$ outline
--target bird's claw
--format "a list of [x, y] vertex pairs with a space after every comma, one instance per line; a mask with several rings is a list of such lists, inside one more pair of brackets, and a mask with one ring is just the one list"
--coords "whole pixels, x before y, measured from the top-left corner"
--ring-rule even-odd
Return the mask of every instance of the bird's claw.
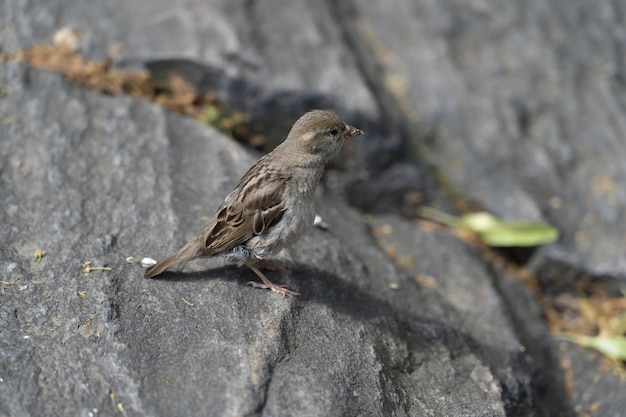
[[302, 294], [290, 290], [288, 285], [278, 285], [274, 284], [268, 285], [264, 283], [259, 283], [254, 281], [250, 281], [246, 284], [256, 288], [265, 289], [269, 289], [274, 292], [284, 296], [288, 295], [296, 297]]

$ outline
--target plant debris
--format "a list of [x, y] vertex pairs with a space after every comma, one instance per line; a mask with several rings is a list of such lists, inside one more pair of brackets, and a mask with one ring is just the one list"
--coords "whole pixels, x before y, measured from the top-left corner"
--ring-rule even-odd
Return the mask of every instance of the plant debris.
[[246, 114], [236, 110], [219, 100], [214, 92], [200, 93], [180, 75], [172, 72], [165, 77], [154, 77], [148, 70], [118, 70], [113, 67], [114, 59], [124, 47], [119, 43], [109, 47], [108, 56], [100, 60], [89, 60], [80, 54], [79, 48], [82, 31], [63, 27], [52, 36], [52, 43], [36, 45], [30, 48], [14, 53], [0, 53], [0, 61], [11, 61], [24, 62], [33, 67], [60, 73], [70, 82], [111, 95], [122, 94], [154, 102], [173, 112], [189, 116], [212, 125], [240, 142], [259, 148], [266, 142], [265, 136], [251, 131]]
[[84, 276], [88, 276], [92, 271], [111, 271], [112, 269], [111, 267], [101, 266], [91, 266], [92, 262], [88, 261], [81, 264], [82, 271]]
[[46, 251], [45, 251], [41, 249], [37, 249], [34, 254], [36, 258], [36, 262], [35, 265], [38, 265], [41, 261], [47, 254]]

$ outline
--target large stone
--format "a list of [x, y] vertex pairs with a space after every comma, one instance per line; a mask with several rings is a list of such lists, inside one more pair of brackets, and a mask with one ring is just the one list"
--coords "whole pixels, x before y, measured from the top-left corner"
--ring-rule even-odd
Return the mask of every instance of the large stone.
[[[137, 265], [124, 265], [125, 256], [163, 255], [194, 235], [254, 157], [209, 128], [126, 98], [103, 97], [61, 82], [58, 77], [6, 63], [2, 67], [0, 190], [3, 201], [0, 254], [2, 281], [13, 282], [0, 294], [4, 326], [0, 331], [0, 415], [89, 414], [93, 408], [112, 415], [120, 401], [130, 415], [239, 413], [320, 414], [429, 415], [551, 415], [585, 409], [616, 416], [623, 407], [623, 381], [597, 369], [597, 355], [551, 343], [534, 300], [514, 283], [485, 267], [477, 254], [393, 217], [375, 217], [373, 224], [394, 224], [391, 245], [415, 257], [414, 244], [437, 252], [420, 253], [411, 272], [399, 271], [370, 241], [360, 216], [326, 193], [320, 193], [320, 210], [333, 228], [331, 233], [314, 230], [283, 256], [294, 268], [272, 276], [306, 293], [302, 300], [282, 300], [241, 286], [254, 275], [210, 261], [189, 265], [188, 273], [153, 282], [142, 282]], [[557, 263], [562, 268], [623, 279], [624, 196], [623, 98], [622, 14], [615, 2], [521, 0], [517, 2], [348, 1], [332, 2], [151, 1], [17, 0], [3, 2], [0, 18], [4, 25], [0, 40], [3, 51], [14, 51], [49, 40], [52, 33], [65, 25], [85, 30], [80, 49], [92, 58], [102, 58], [111, 44], [121, 41], [126, 49], [114, 64], [128, 67], [188, 61], [222, 98], [242, 108], [273, 138], [280, 138], [295, 118], [310, 107], [330, 107], [367, 132], [336, 162], [349, 173], [340, 177], [350, 201], [369, 210], [389, 210], [406, 203], [405, 194], [435, 196], [427, 171], [410, 161], [411, 153], [428, 162], [446, 180], [447, 192], [459, 193], [503, 217], [543, 219], [559, 227], [563, 239], [537, 252], [532, 264], [540, 274]], [[412, 275], [428, 272], [438, 278], [436, 290], [414, 286]], [[464, 300], [459, 289], [475, 287], [487, 295], [485, 301]], [[569, 363], [572, 397], [567, 400], [559, 362]], [[115, 268], [80, 276], [82, 261]], [[37, 265], [32, 253], [44, 248], [49, 254]], [[402, 295], [388, 289], [388, 283], [400, 284]], [[478, 404], [478, 386], [489, 401]], [[502, 377], [510, 367], [512, 382]]]
[[447, 1], [396, 0], [385, 2], [354, 1], [356, 19], [349, 20], [347, 34], [362, 57], [374, 57], [378, 64], [368, 77], [377, 87], [395, 97], [395, 110], [403, 113], [412, 135], [410, 140], [447, 180], [451, 189], [507, 219], [534, 219], [547, 221], [560, 229], [561, 235], [559, 242], [544, 249], [546, 262], [565, 261], [575, 269], [594, 274], [626, 278], [626, 260], [622, 243], [626, 234], [626, 189], [619, 185], [626, 183], [626, 148], [623, 134], [626, 124], [624, 89], [618, 87], [625, 75], [624, 56], [621, 52], [625, 31], [620, 8], [610, 0], [596, 2], [539, 0], [510, 2], [486, 1], [463, 4]]
[[[57, 75], [29, 69], [19, 64], [2, 64], [3, 83], [10, 87], [2, 101], [1, 186], [6, 213], [0, 228], [2, 239], [2, 331], [0, 335], [1, 414], [8, 415], [110, 415], [122, 409], [129, 415], [451, 415], [469, 412], [473, 415], [505, 416], [510, 409], [532, 413], [532, 378], [527, 358], [494, 291], [490, 289], [485, 269], [473, 256], [459, 255], [459, 265], [437, 277], [443, 288], [462, 282], [466, 289], [454, 295], [422, 288], [378, 249], [361, 217], [330, 195], [320, 201], [320, 211], [333, 227], [330, 231], [313, 230], [281, 257], [292, 269], [272, 274], [275, 281], [287, 283], [303, 294], [302, 298], [285, 298], [243, 285], [255, 275], [211, 260], [191, 264], [185, 271], [156, 280], [143, 280], [141, 266], [124, 262], [127, 257], [163, 256], [202, 229], [205, 219], [254, 159], [249, 153], [208, 126], [167, 113], [153, 105], [122, 97], [106, 97], [66, 84]], [[422, 249], [433, 264], [446, 262], [436, 237]], [[84, 263], [112, 268], [83, 273]], [[37, 263], [34, 252], [43, 248], [48, 254]]]

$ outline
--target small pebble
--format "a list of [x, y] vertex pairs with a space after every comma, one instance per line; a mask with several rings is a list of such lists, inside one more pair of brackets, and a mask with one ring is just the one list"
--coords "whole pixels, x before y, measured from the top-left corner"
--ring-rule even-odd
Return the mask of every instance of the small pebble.
[[147, 257], [145, 257], [140, 260], [140, 264], [144, 267], [146, 267], [146, 268], [154, 265], [157, 263], [155, 259]]

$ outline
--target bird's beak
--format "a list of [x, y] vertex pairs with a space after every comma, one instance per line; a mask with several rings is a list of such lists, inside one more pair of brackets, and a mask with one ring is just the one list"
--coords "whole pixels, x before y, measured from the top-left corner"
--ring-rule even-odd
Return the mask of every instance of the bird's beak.
[[343, 132], [342, 137], [344, 139], [346, 139], [363, 134], [363, 133], [364, 132], [359, 129], [349, 125], [346, 125], [347, 129]]

